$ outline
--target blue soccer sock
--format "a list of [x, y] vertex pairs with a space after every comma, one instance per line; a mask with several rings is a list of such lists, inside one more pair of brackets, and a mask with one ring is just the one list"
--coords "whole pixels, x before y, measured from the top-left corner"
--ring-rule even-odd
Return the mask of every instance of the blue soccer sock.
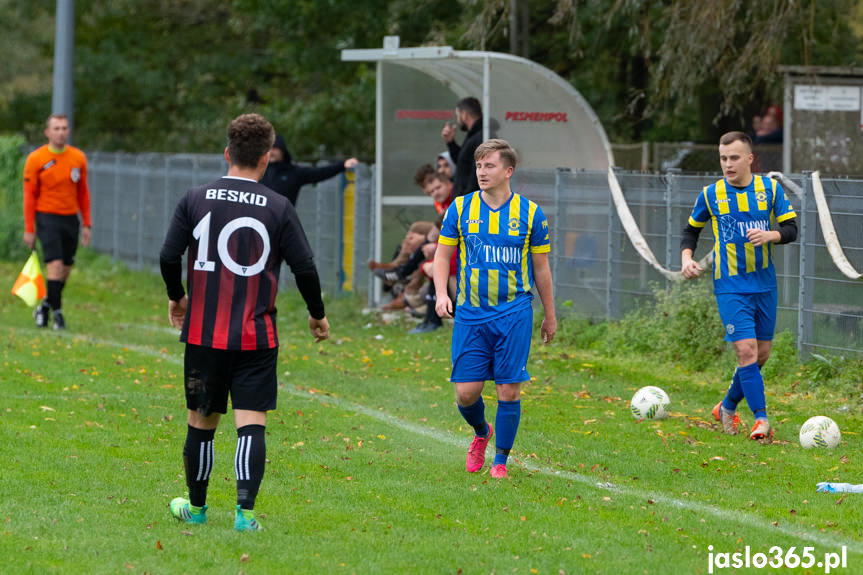
[[756, 362], [749, 365], [741, 367], [737, 369], [742, 389], [748, 404], [756, 419], [766, 419], [766, 401], [764, 385], [764, 381], [759, 367]]
[[489, 433], [488, 425], [485, 419], [485, 408], [482, 396], [480, 395], [478, 400], [470, 406], [457, 405], [460, 412], [467, 423], [473, 427], [477, 436], [484, 437]]
[[495, 421], [496, 435], [496, 439], [495, 443], [496, 449], [493, 465], [505, 465], [514, 442], [519, 424], [521, 412], [521, 404], [520, 400], [514, 401], [503, 401], [499, 400]]
[[732, 382], [722, 403], [724, 408], [729, 411], [735, 411], [740, 401], [744, 398], [744, 394], [738, 371], [736, 368], [735, 370]]

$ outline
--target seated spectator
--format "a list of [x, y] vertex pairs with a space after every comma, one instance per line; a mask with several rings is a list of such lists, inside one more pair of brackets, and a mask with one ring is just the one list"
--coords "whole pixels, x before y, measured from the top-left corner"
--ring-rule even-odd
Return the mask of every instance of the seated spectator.
[[[385, 310], [400, 309], [405, 307], [419, 314], [425, 315], [426, 297], [430, 284], [420, 268], [421, 264], [433, 256], [437, 238], [438, 228], [432, 227], [422, 242], [403, 263], [398, 258], [388, 265], [378, 264], [374, 269], [374, 274], [384, 280], [386, 285], [392, 286], [405, 283], [403, 293], [397, 295], [392, 302], [381, 307]], [[453, 200], [453, 185], [445, 176], [438, 173], [432, 173], [424, 178], [424, 192], [432, 199], [440, 220]], [[417, 180], [421, 177], [418, 171]]]
[[[434, 227], [432, 222], [419, 221], [412, 224], [406, 235], [404, 240], [399, 244], [394, 257], [390, 262], [383, 262], [369, 261], [369, 266], [370, 270], [383, 269], [391, 269], [404, 264], [415, 250], [421, 246], [426, 235]], [[423, 164], [416, 172], [414, 176], [414, 183], [424, 191], [428, 195], [426, 189], [431, 178], [435, 173], [435, 169], [429, 164]]]
[[437, 173], [443, 176], [452, 183], [456, 172], [456, 166], [452, 159], [449, 151], [444, 151], [439, 154], [437, 158], [436, 169]]
[[[437, 238], [443, 218], [443, 213], [435, 223], [436, 227], [433, 232], [434, 238], [434, 249], [429, 249], [430, 244], [426, 244], [423, 248], [426, 259], [421, 266], [421, 271], [428, 280], [429, 290], [426, 296], [426, 304], [425, 317], [422, 323], [411, 331], [412, 334], [420, 334], [436, 330], [442, 326], [442, 320], [435, 311], [436, 297], [433, 285], [433, 269], [434, 253], [437, 247]], [[457, 283], [456, 275], [458, 268], [457, 258], [459, 253], [456, 249], [453, 253], [450, 263], [449, 275], [447, 288], [450, 298], [455, 302]]]
[[[404, 238], [398, 247], [392, 260], [388, 262], [369, 261], [369, 268], [379, 277], [384, 280], [384, 290], [394, 292], [393, 301], [381, 306], [382, 310], [389, 311], [397, 309], [402, 309], [406, 306], [403, 291], [406, 278], [400, 278], [389, 272], [406, 264], [414, 253], [427, 241], [426, 236], [434, 227], [433, 222], [421, 221], [412, 224]], [[414, 182], [417, 186], [421, 187], [426, 195], [430, 195], [430, 185], [433, 177], [437, 177], [434, 167], [429, 164], [423, 164], [416, 172], [414, 176]]]
[[[423, 244], [437, 242], [437, 228], [430, 227], [424, 242], [420, 243], [416, 250], [403, 263], [377, 264], [372, 268], [375, 274], [386, 281], [392, 282], [405, 281], [419, 266], [425, 260], [422, 256]], [[453, 184], [440, 174], [435, 173], [427, 178], [424, 191], [434, 202], [435, 208], [440, 219], [453, 200]], [[418, 222], [424, 224], [428, 222]]]

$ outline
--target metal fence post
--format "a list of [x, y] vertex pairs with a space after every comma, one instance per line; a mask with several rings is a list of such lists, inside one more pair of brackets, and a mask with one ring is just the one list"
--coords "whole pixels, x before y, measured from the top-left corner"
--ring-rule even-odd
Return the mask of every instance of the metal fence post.
[[[555, 171], [555, 177], [554, 196], [553, 201], [554, 205], [555, 223], [553, 232], [554, 242], [554, 248], [552, 251], [551, 265], [552, 281], [553, 285], [558, 276], [559, 264], [562, 251], [561, 247], [563, 234], [561, 231], [562, 224], [565, 219], [565, 215], [562, 210], [561, 203], [561, 187], [562, 173], [566, 168], [557, 167]], [[554, 289], [555, 294], [560, 290]]]
[[163, 177], [164, 181], [163, 194], [163, 207], [162, 230], [161, 238], [166, 237], [168, 228], [169, 228], [171, 215], [169, 197], [170, 199], [170, 176], [169, 178], [171, 156], [166, 154], [163, 158]]
[[808, 201], [812, 188], [811, 172], [803, 171], [803, 193], [801, 201], [799, 228], [800, 247], [799, 251], [798, 312], [797, 341], [798, 357], [802, 359], [808, 356], [806, 345], [811, 342], [812, 328], [811, 304], [813, 287], [811, 277], [808, 273], [810, 266], [814, 264], [808, 257], [811, 243], [807, 212], [808, 206]]
[[[377, 188], [377, 169], [376, 165], [371, 165], [371, 183], [369, 207], [369, 227], [368, 232], [369, 238], [369, 260], [373, 260], [375, 256], [375, 232], [377, 224], [375, 216], [376, 212], [376, 200], [375, 195]], [[375, 305], [374, 282], [375, 276], [369, 272], [367, 275], [368, 280], [367, 284], [368, 288], [367, 295], [367, 306], [372, 309]]]
[[608, 319], [617, 319], [619, 311], [618, 291], [613, 288], [619, 278], [616, 267], [615, 254], [617, 250], [617, 243], [615, 231], [618, 220], [615, 206], [610, 192], [608, 195], [608, 208], [607, 259], [606, 310], [606, 315]]
[[135, 175], [138, 179], [138, 196], [137, 219], [137, 238], [136, 259], [137, 269], [143, 269], [143, 250], [144, 220], [144, 200], [146, 192], [146, 183], [141, 166], [141, 162], [143, 155], [136, 155], [135, 168]]
[[[673, 215], [674, 206], [679, 190], [679, 183], [678, 176], [680, 173], [680, 168], [671, 168], [667, 171], [665, 200], [666, 216], [665, 245], [666, 243], [665, 258], [665, 268], [670, 270], [673, 262], [673, 246], [672, 242], [673, 238], [672, 230], [675, 226]], [[666, 278], [666, 289], [670, 289], [671, 285], [671, 281]]]
[[352, 272], [352, 283], [351, 287], [352, 291], [357, 292], [359, 288], [360, 274], [359, 260], [361, 260], [359, 251], [360, 245], [359, 241], [360, 231], [360, 220], [362, 200], [361, 185], [363, 175], [362, 166], [358, 164], [355, 168], [354, 175], [354, 197], [352, 217], [354, 222], [353, 229], [353, 239], [352, 243], [353, 251], [352, 263], [353, 267]]
[[346, 175], [343, 174], [340, 178], [334, 194], [336, 198], [335, 223], [338, 233], [336, 239], [336, 260], [337, 280], [335, 292], [342, 293], [346, 274], [344, 268], [345, 236], [344, 216], [345, 214], [345, 190], [348, 184]]
[[324, 230], [328, 229], [324, 220], [323, 214], [324, 202], [324, 195], [318, 184], [315, 184], [315, 217], [314, 254], [319, 260], [319, 267], [326, 270], [321, 279], [322, 287], [325, 291], [329, 289], [329, 284], [331, 268], [324, 260], [322, 249], [321, 241]]
[[120, 198], [119, 198], [121, 186], [119, 171], [120, 161], [120, 155], [119, 153], [115, 155], [114, 170], [114, 204], [113, 225], [114, 223], [112, 252], [114, 260], [119, 260], [119, 249], [120, 241], [119, 234], [120, 224], [119, 220], [120, 204]]

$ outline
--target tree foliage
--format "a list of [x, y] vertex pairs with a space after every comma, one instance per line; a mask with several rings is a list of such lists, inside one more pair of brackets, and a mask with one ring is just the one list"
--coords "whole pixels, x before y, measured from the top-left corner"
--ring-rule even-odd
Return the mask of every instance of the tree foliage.
[[[528, 0], [319, 0], [268, 1], [264, 0], [80, 0], [76, 3], [75, 132], [76, 144], [109, 150], [215, 152], [223, 146], [227, 121], [239, 112], [258, 111], [270, 118], [298, 157], [340, 154], [373, 155], [374, 69], [372, 65], [340, 62], [340, 49], [378, 47], [384, 34], [400, 34], [402, 46], [451, 44], [459, 49], [509, 50], [509, 9], [525, 5]], [[518, 33], [529, 38], [529, 57], [568, 79], [595, 108], [612, 140], [669, 139], [712, 139], [717, 128], [743, 127], [745, 116], [782, 93], [777, 64], [845, 65], [859, 62], [860, 13], [853, 0], [768, 0], [760, 3], [735, 0], [530, 0], [529, 25]], [[33, 143], [41, 141], [41, 123], [50, 110], [51, 70], [55, 2], [0, 0], [9, 33], [0, 34], [0, 130], [21, 132]]]

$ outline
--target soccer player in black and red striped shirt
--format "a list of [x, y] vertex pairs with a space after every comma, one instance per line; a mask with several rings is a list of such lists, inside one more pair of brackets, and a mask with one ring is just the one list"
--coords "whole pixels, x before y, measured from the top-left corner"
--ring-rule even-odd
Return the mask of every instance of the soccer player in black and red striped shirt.
[[[244, 114], [230, 122], [225, 158], [229, 166], [227, 175], [205, 186], [189, 189], [177, 206], [160, 255], [161, 269], [169, 297], [169, 317], [171, 324], [181, 330], [181, 341], [186, 343], [184, 377], [189, 422], [183, 455], [189, 499], [177, 498], [171, 502], [172, 515], [188, 523], [206, 523], [206, 494], [214, 459], [213, 438], [221, 415], [226, 413], [230, 395], [238, 437], [235, 459], [237, 486], [237, 508], [234, 528], [240, 531], [261, 529], [252, 512], [264, 471], [266, 457], [265, 438], [266, 412], [276, 408], [278, 342], [275, 299], [282, 260], [290, 266], [309, 312], [309, 327], [316, 342], [328, 338], [329, 330], [312, 253], [292, 203], [258, 182], [266, 169], [275, 134], [269, 122], [258, 114]], [[183, 289], [181, 257], [189, 248], [187, 268], [188, 297]]]

